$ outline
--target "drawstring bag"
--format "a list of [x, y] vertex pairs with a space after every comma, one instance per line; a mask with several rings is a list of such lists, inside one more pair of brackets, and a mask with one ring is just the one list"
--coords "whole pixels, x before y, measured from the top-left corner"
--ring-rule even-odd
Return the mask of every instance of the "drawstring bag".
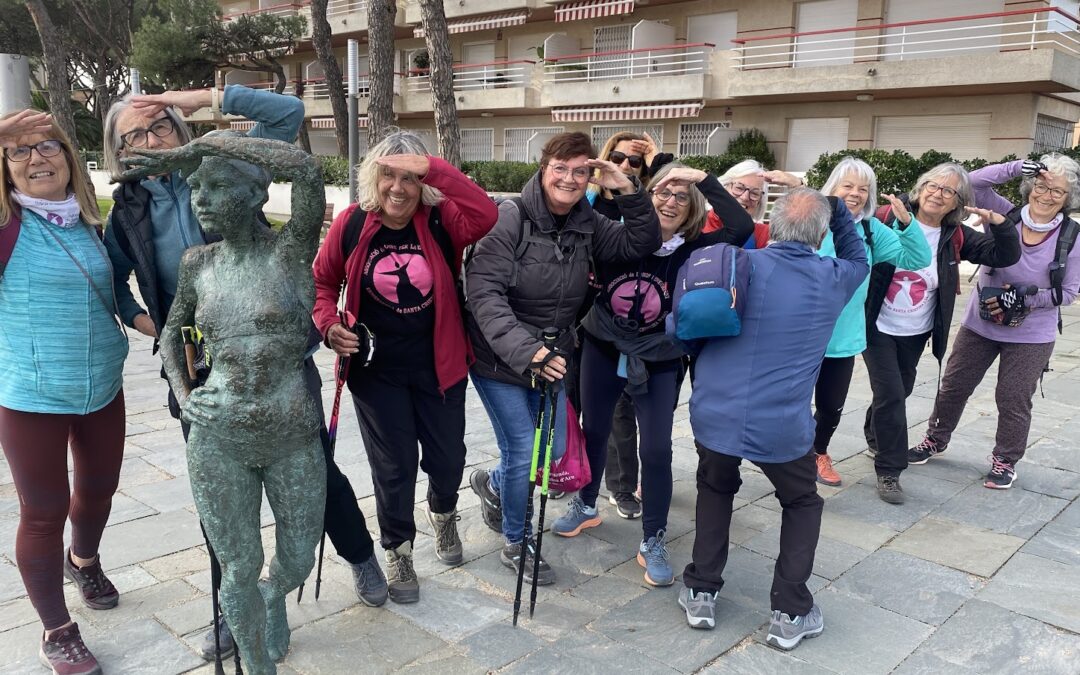
[[566, 448], [562, 457], [552, 463], [548, 489], [566, 493], [578, 491], [590, 483], [592, 479], [590, 466], [586, 452], [585, 438], [581, 428], [577, 412], [566, 396], [567, 416]]

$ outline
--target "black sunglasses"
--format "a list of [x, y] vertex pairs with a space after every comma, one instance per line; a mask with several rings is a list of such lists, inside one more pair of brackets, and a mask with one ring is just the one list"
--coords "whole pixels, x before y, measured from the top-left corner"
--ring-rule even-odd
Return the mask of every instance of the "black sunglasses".
[[644, 163], [644, 158], [639, 155], [628, 155], [622, 152], [616, 151], [612, 151], [609, 155], [609, 160], [617, 165], [621, 165], [624, 161], [628, 161], [631, 168], [636, 169], [641, 168]]

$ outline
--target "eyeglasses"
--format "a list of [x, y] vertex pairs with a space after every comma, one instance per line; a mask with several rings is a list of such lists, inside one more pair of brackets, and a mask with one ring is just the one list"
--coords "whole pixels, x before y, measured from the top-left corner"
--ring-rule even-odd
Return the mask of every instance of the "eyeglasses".
[[628, 155], [622, 152], [616, 151], [612, 151], [608, 156], [610, 161], [617, 165], [621, 165], [624, 161], [628, 161], [631, 168], [636, 169], [641, 168], [644, 163], [644, 158], [639, 155]]
[[1033, 186], [1033, 192], [1039, 195], [1043, 195], [1049, 192], [1052, 198], [1056, 200], [1059, 200], [1065, 197], [1069, 193], [1065, 190], [1056, 188], [1051, 188], [1043, 183], [1035, 182]]
[[4, 156], [8, 159], [14, 162], [23, 162], [29, 160], [33, 151], [36, 150], [40, 157], [46, 158], [56, 156], [61, 153], [63, 147], [60, 141], [51, 139], [38, 142], [33, 145], [4, 149]]
[[739, 197], [745, 193], [748, 193], [751, 201], [756, 202], [760, 200], [763, 194], [762, 190], [751, 188], [739, 182], [735, 182], [730, 186], [729, 190], [733, 196]]
[[587, 179], [591, 170], [587, 167], [579, 167], [572, 169], [565, 165], [560, 164], [552, 165], [548, 164], [548, 168], [554, 176], [561, 179], [566, 178], [568, 174], [577, 182], [581, 182]]
[[667, 189], [659, 191], [653, 191], [652, 194], [662, 202], [667, 202], [674, 197], [676, 203], [680, 206], [687, 206], [690, 202], [690, 194], [687, 192], [675, 193]]
[[163, 117], [153, 122], [150, 127], [133, 130], [121, 136], [123, 143], [132, 147], [145, 147], [149, 139], [148, 134], [152, 134], [158, 138], [166, 138], [176, 130], [176, 126], [170, 117]]
[[925, 184], [924, 189], [930, 194], [940, 192], [944, 198], [949, 199], [957, 196], [957, 190], [949, 187], [943, 186], [934, 182], [929, 182]]

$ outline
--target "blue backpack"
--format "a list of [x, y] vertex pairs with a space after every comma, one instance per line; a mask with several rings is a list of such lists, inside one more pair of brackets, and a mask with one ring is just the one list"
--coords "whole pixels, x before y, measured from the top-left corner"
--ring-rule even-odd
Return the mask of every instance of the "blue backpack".
[[751, 258], [744, 249], [724, 243], [720, 243], [693, 251], [679, 272], [673, 295], [673, 308], [666, 320], [666, 333], [682, 341], [689, 341], [707, 338], [734, 336], [740, 333], [752, 271]]

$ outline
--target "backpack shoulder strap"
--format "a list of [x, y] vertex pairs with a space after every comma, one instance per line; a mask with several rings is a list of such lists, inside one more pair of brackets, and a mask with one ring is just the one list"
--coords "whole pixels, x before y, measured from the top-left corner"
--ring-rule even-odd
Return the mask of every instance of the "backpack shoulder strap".
[[17, 215], [13, 215], [5, 227], [0, 230], [0, 278], [2, 278], [6, 266], [12, 255], [21, 229], [21, 218]]
[[1050, 266], [1050, 276], [1052, 300], [1055, 306], [1059, 306], [1063, 300], [1063, 285], [1067, 264], [1067, 259], [1075, 244], [1080, 226], [1077, 222], [1068, 218], [1063, 225], [1058, 237], [1057, 245], [1054, 259]]
[[360, 236], [367, 214], [368, 213], [359, 207], [354, 209], [345, 225], [345, 231], [342, 238], [342, 249], [344, 260], [348, 260], [353, 251], [358, 244]]
[[519, 234], [519, 238], [514, 251], [513, 268], [511, 274], [509, 285], [510, 288], [516, 287], [518, 279], [519, 267], [519, 263], [530, 243], [533, 229], [533, 224], [524, 207], [523, 200], [519, 196], [510, 198], [517, 208], [521, 219], [522, 226]]
[[864, 234], [865, 245], [872, 250], [873, 246], [872, 244], [873, 240], [872, 226], [872, 222], [870, 218], [864, 218], [861, 222]]

